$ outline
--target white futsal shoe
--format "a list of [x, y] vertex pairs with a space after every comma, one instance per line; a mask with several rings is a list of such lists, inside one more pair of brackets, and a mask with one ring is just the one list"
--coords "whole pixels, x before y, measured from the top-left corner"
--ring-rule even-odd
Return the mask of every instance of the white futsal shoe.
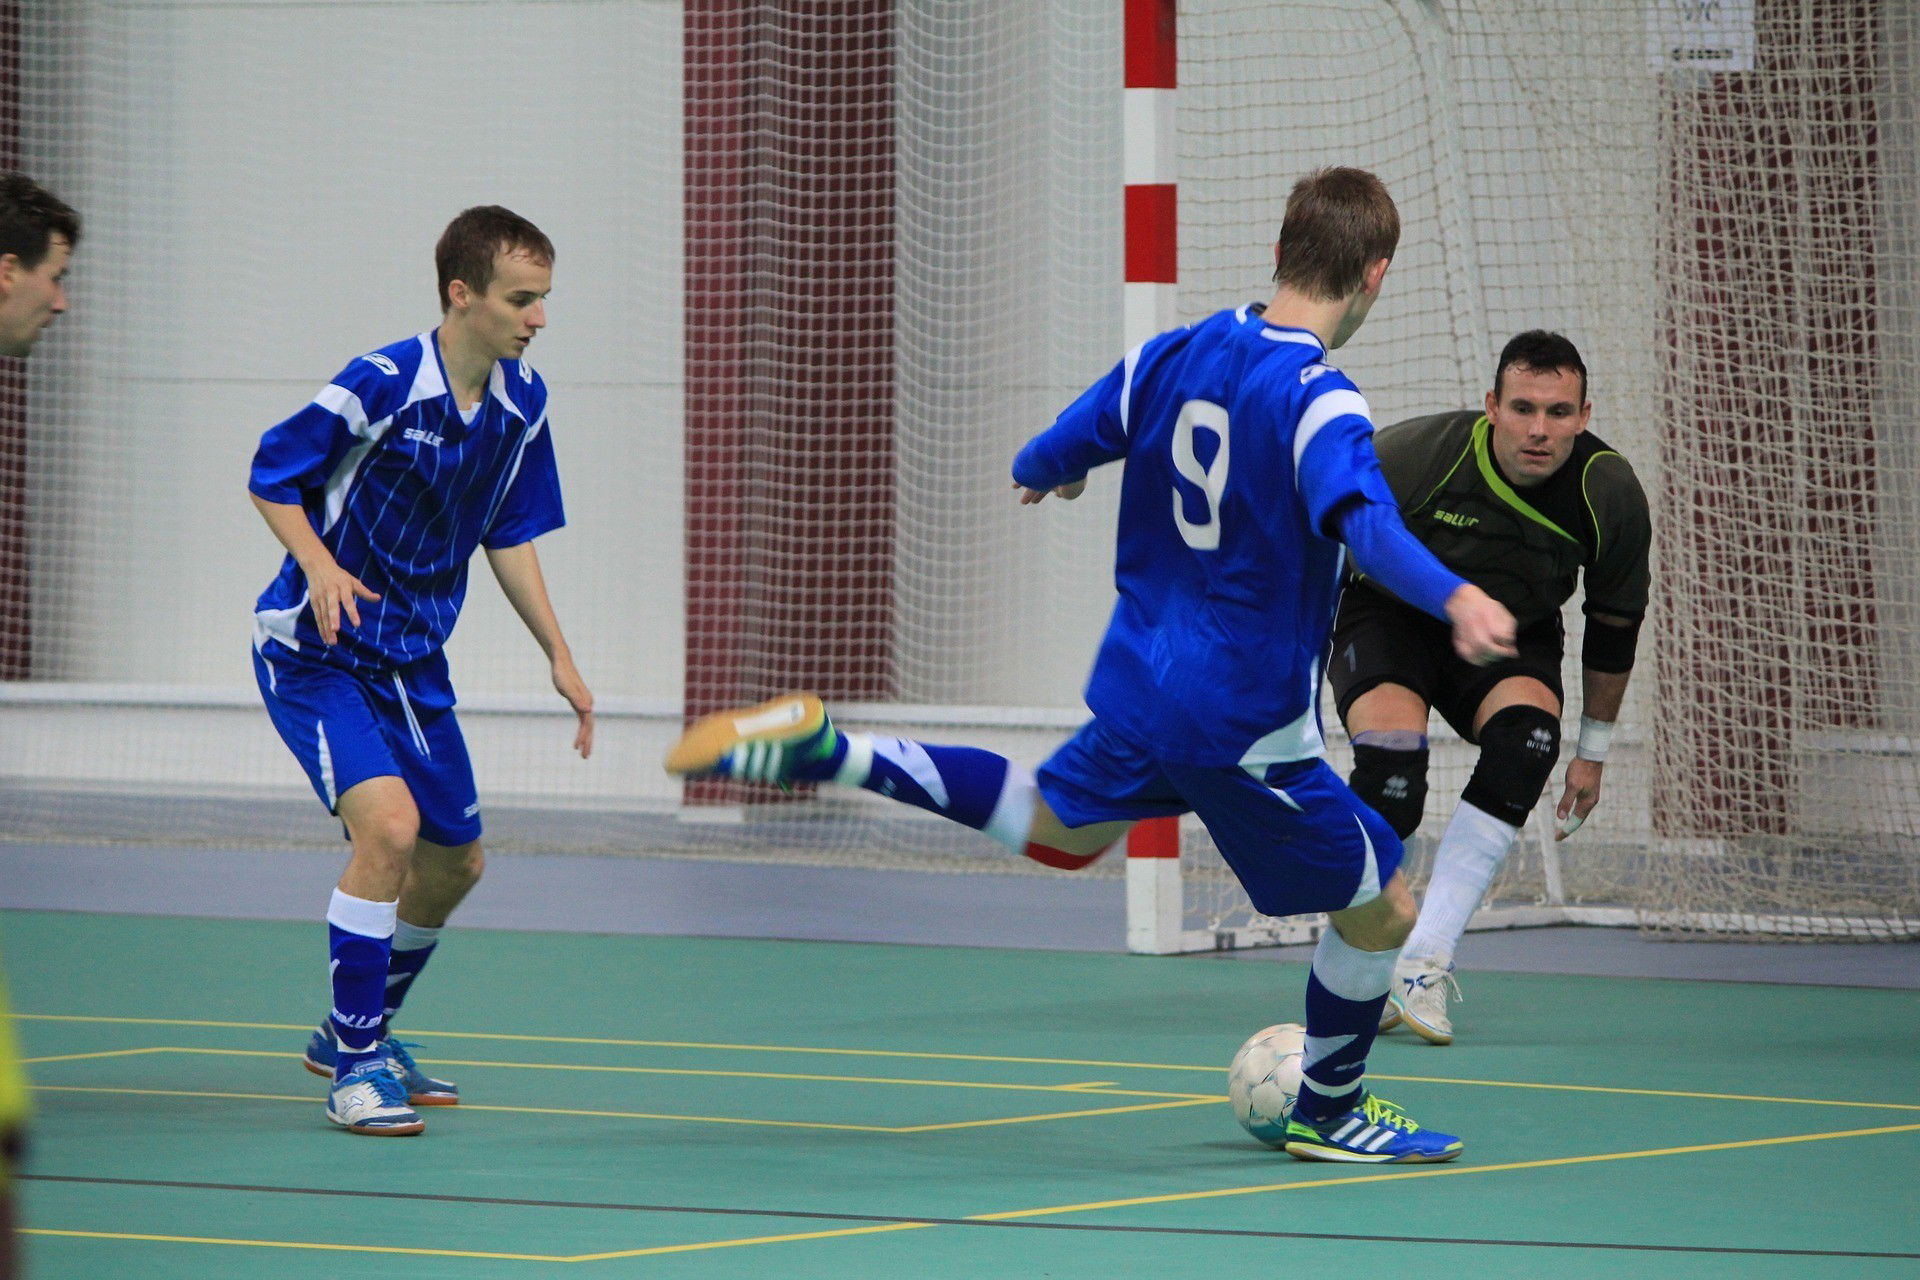
[[1382, 1016], [1381, 1031], [1402, 1023], [1422, 1038], [1435, 1045], [1446, 1045], [1452, 1043], [1453, 1035], [1448, 1008], [1449, 999], [1458, 1000], [1463, 998], [1454, 975], [1453, 965], [1423, 958], [1404, 956], [1396, 962], [1394, 981]]

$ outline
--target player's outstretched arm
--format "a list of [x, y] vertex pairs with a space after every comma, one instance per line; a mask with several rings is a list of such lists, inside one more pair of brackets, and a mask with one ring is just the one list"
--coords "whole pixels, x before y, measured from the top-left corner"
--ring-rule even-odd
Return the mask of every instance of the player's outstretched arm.
[[337, 642], [343, 611], [350, 626], [358, 627], [360, 620], [357, 605], [359, 600], [376, 601], [381, 597], [340, 567], [313, 529], [305, 511], [300, 505], [272, 502], [250, 493], [250, 498], [278, 540], [295, 559], [307, 581], [311, 606], [323, 643], [330, 646]]
[[583, 759], [590, 756], [594, 731], [593, 696], [576, 668], [553, 611], [532, 541], [513, 546], [486, 549], [487, 559], [505, 595], [551, 662], [553, 686], [575, 711], [579, 724], [573, 745]]

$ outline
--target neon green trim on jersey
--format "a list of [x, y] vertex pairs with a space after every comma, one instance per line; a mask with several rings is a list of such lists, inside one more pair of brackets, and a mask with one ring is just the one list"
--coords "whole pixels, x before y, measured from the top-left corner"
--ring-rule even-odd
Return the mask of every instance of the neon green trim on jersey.
[[[1406, 514], [1416, 514], [1423, 509], [1440, 493], [1475, 447], [1471, 438], [1455, 462], [1444, 476], [1423, 499]], [[1484, 414], [1474, 426], [1476, 433], [1486, 421]]]
[[1605, 450], [1596, 453], [1583, 468], [1581, 478], [1581, 493], [1593, 526], [1596, 540], [1594, 554], [1595, 560], [1599, 558], [1602, 545], [1602, 533], [1596, 513], [1593, 507], [1587, 485], [1587, 476], [1593, 464], [1601, 458], [1609, 456], [1622, 457], [1617, 451]]
[[1496, 495], [1521, 514], [1577, 545], [1579, 540], [1526, 503], [1510, 485], [1501, 478], [1493, 466], [1487, 447], [1487, 438], [1491, 427], [1484, 415], [1474, 424], [1472, 446], [1483, 478]]

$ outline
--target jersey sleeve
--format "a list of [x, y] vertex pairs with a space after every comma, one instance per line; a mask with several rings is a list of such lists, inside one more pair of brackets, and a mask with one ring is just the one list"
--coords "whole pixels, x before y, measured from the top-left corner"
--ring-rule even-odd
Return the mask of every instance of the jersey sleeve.
[[1126, 455], [1128, 421], [1133, 378], [1144, 347], [1136, 349], [1062, 411], [1053, 425], [1027, 443], [1018, 454], [1011, 469], [1014, 480], [1026, 488], [1043, 491], [1084, 478], [1093, 467], [1120, 459]]
[[323, 487], [344, 456], [356, 446], [377, 440], [406, 393], [404, 377], [384, 355], [377, 360], [370, 356], [358, 358], [339, 373], [307, 405], [263, 434], [250, 466], [249, 491], [268, 502], [301, 505], [306, 495]]
[[1597, 455], [1589, 465], [1583, 483], [1596, 534], [1596, 553], [1585, 574], [1584, 612], [1611, 614], [1638, 620], [1646, 610], [1650, 587], [1649, 559], [1651, 532], [1647, 499], [1629, 463], [1617, 453]]
[[480, 541], [489, 550], [521, 545], [566, 524], [551, 434], [543, 417], [531, 431], [516, 468], [507, 481], [507, 487]]
[[1315, 385], [1326, 384], [1303, 408], [1292, 441], [1296, 485], [1313, 530], [1329, 539], [1340, 536], [1332, 517], [1344, 506], [1354, 501], [1394, 502], [1393, 494], [1383, 475], [1373, 447], [1373, 426], [1366, 400], [1342, 377], [1321, 377]]

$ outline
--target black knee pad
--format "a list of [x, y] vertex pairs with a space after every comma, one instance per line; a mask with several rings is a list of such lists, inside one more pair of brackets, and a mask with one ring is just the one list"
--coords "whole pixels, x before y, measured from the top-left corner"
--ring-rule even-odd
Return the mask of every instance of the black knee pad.
[[1427, 774], [1429, 754], [1424, 734], [1367, 732], [1359, 735], [1353, 743], [1354, 766], [1348, 782], [1354, 793], [1384, 818], [1402, 840], [1409, 838], [1421, 823], [1427, 791]]
[[1516, 827], [1524, 824], [1546, 786], [1559, 755], [1560, 720], [1542, 708], [1525, 705], [1506, 707], [1489, 718], [1479, 733], [1481, 752], [1470, 780], [1461, 798], [1487, 813]]

